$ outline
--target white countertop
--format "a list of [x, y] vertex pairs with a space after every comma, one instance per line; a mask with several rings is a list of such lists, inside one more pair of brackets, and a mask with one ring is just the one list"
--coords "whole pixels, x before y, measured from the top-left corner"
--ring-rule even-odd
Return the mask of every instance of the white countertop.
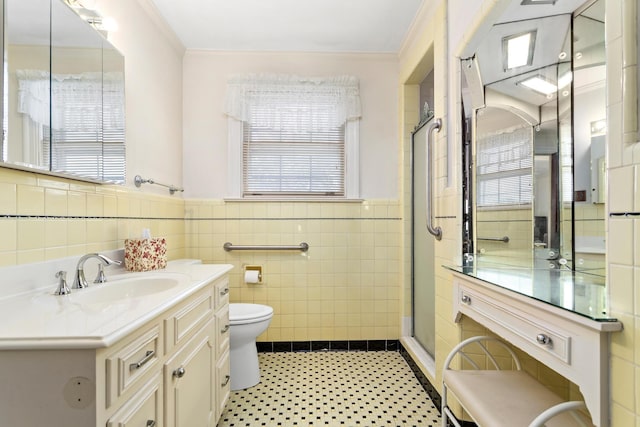
[[[85, 349], [107, 347], [194, 293], [231, 270], [234, 266], [227, 264], [198, 264], [192, 265], [170, 262], [166, 269], [140, 273], [131, 273], [124, 270], [107, 270], [108, 283], [96, 284], [86, 289], [75, 290], [68, 296], [52, 296], [55, 286], [49, 286], [0, 299], [0, 350], [35, 349]], [[118, 280], [146, 275], [152, 275], [176, 279], [179, 284], [168, 289], [142, 296], [101, 303], [81, 304], [74, 302], [73, 296], [85, 292], [91, 292], [101, 286], [108, 286]]]

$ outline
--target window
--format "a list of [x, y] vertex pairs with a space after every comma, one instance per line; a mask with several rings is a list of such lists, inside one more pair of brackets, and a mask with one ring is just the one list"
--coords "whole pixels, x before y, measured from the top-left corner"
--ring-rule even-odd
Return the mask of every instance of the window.
[[348, 76], [330, 79], [309, 79], [292, 76], [245, 76], [230, 80], [227, 112], [230, 117], [230, 133], [229, 146], [231, 177], [230, 196], [245, 198], [289, 197], [296, 198], [357, 198], [358, 174], [358, 122], [360, 111], [357, 79]]
[[533, 179], [532, 170], [532, 137], [530, 128], [522, 128], [512, 132], [483, 137], [478, 139], [476, 157], [476, 174], [478, 182], [477, 189], [477, 203], [479, 207], [500, 206], [513, 206], [529, 204], [532, 202], [532, 183]]
[[[86, 73], [74, 75], [49, 74], [45, 72], [29, 70], [18, 70], [17, 74], [20, 87], [18, 112], [23, 115], [22, 134], [24, 151], [29, 151], [24, 156], [24, 163], [43, 167], [58, 172], [64, 172], [97, 179], [122, 183], [125, 176], [125, 160], [124, 91], [122, 73]], [[42, 99], [49, 99], [50, 95], [52, 109]]]

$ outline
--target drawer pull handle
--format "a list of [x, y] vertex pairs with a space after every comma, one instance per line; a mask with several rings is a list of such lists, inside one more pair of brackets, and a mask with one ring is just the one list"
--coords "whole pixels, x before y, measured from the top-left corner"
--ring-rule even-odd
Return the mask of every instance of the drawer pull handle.
[[177, 378], [181, 378], [186, 374], [186, 370], [182, 366], [173, 371], [173, 376]]
[[230, 375], [226, 375], [225, 377], [225, 381], [221, 384], [223, 388], [229, 384], [230, 379]]
[[229, 288], [227, 287], [220, 291], [220, 295], [223, 296], [227, 295], [229, 292]]
[[471, 298], [467, 295], [463, 295], [461, 298], [462, 303], [469, 304], [471, 304]]
[[146, 425], [146, 427], [155, 427], [156, 425], [156, 421], [154, 420], [147, 420]]
[[228, 324], [226, 325], [225, 325], [223, 329], [222, 328], [220, 332], [223, 334], [229, 331], [230, 327], [230, 325]]
[[153, 358], [155, 357], [155, 351], [151, 350], [148, 350], [145, 354], [145, 356], [139, 361], [135, 363], [130, 364], [130, 371], [131, 371], [139, 369], [147, 363]]
[[551, 345], [552, 341], [552, 340], [548, 335], [544, 334], [541, 333], [536, 336], [536, 340], [539, 344], [544, 345]]

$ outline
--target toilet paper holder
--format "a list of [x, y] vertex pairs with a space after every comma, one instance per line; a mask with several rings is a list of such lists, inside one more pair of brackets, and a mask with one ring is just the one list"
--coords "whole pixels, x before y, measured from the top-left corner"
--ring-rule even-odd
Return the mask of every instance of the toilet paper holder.
[[[246, 265], [245, 267], [244, 265], [245, 275], [245, 283], [262, 283], [262, 266], [256, 265]], [[249, 281], [246, 279], [250, 276], [256, 277], [253, 274], [247, 275], [247, 272], [255, 272], [253, 271], [257, 272], [257, 282]]]

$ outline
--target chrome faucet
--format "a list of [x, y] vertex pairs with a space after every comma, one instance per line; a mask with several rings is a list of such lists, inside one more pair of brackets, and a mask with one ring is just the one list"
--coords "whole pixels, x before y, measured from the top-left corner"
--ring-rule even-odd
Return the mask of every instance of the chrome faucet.
[[58, 280], [58, 287], [56, 291], [53, 293], [56, 295], [66, 295], [70, 293], [71, 292], [67, 285], [66, 278], [67, 271], [58, 271], [55, 276]]
[[79, 260], [77, 265], [72, 289], [81, 289], [89, 286], [84, 274], [84, 262], [91, 258], [96, 258], [100, 261], [98, 274], [93, 283], [103, 283], [107, 281], [107, 279], [104, 273], [104, 266], [114, 265], [112, 264], [120, 265], [121, 261], [113, 260], [103, 255], [96, 253], [92, 253], [82, 256]]

